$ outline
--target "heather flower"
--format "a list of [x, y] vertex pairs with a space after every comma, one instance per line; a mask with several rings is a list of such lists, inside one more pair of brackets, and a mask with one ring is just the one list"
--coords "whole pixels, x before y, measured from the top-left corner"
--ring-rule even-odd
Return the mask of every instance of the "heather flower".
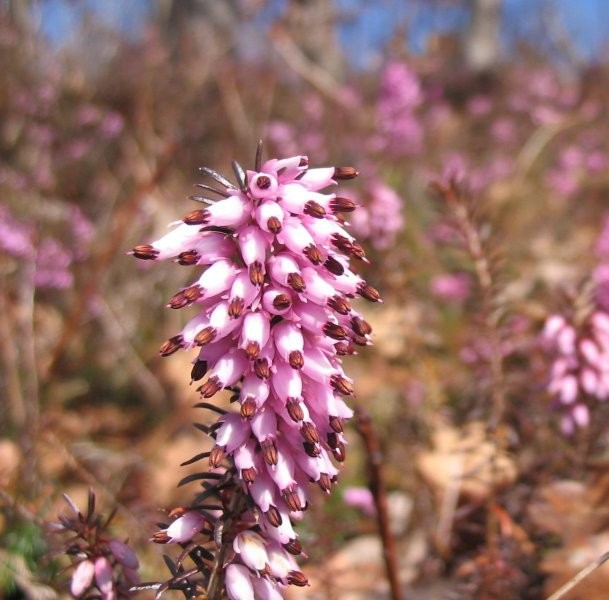
[[65, 497], [71, 510], [69, 515], [60, 515], [59, 523], [51, 524], [56, 533], [71, 533], [66, 542], [65, 552], [74, 558], [74, 568], [69, 589], [74, 597], [91, 597], [92, 592], [98, 594], [104, 600], [114, 600], [129, 597], [129, 588], [139, 582], [138, 572], [139, 562], [136, 555], [126, 542], [116, 538], [109, 537], [106, 530], [111, 519], [105, 519], [95, 513], [95, 497], [90, 491], [87, 511], [84, 515], [69, 497]]
[[343, 492], [343, 501], [349, 506], [360, 510], [365, 514], [369, 516], [374, 516], [376, 512], [373, 495], [369, 489], [364, 487], [347, 487]]
[[382, 73], [378, 100], [376, 105], [377, 133], [371, 140], [371, 149], [377, 151], [387, 150], [399, 156], [404, 155], [413, 155], [420, 151], [423, 140], [424, 132], [420, 120], [415, 112], [423, 101], [423, 95], [419, 78], [409, 65], [399, 62], [393, 62], [388, 64]]
[[402, 200], [395, 190], [388, 186], [380, 180], [374, 179], [367, 186], [365, 192], [366, 202], [350, 217], [350, 222], [360, 239], [369, 241], [374, 248], [381, 251], [393, 246], [397, 236], [404, 226], [404, 220], [402, 214]]
[[[348, 230], [341, 214], [354, 211], [355, 203], [325, 189], [358, 175], [354, 168], [311, 168], [305, 155], [262, 162], [258, 152], [255, 169], [245, 172], [234, 163], [237, 185], [209, 169], [202, 169], [218, 186], [200, 185], [203, 189], [219, 198], [193, 197], [205, 206], [188, 214], [158, 241], [134, 248], [133, 254], [144, 261], [171, 258], [183, 265], [202, 265], [207, 269], [168, 301], [169, 308], [197, 307], [198, 313], [160, 348], [164, 357], [182, 349], [199, 349], [192, 370], [192, 381], [203, 381], [198, 390], [204, 400], [212, 399], [221, 389], [230, 389], [236, 411], [222, 414], [209, 431], [216, 443], [207, 456], [212, 472], [197, 477], [219, 480], [218, 489], [208, 485], [204, 498], [215, 492], [222, 505], [211, 514], [196, 507], [153, 536], [155, 541], [200, 543], [222, 524], [222, 538], [231, 544], [233, 556], [225, 570], [225, 587], [230, 598], [280, 598], [282, 585], [307, 585], [292, 556], [302, 551], [291, 521], [301, 517], [309, 502], [307, 488], [312, 481], [329, 494], [339, 472], [334, 462], [345, 460], [344, 421], [353, 415], [342, 397], [354, 395], [352, 382], [342, 369], [342, 357], [370, 343], [371, 327], [350, 303], [357, 296], [379, 302], [379, 293], [351, 270], [350, 260], [365, 260], [365, 252]], [[204, 583], [209, 581], [212, 566], [197, 564]]]
[[609, 314], [598, 308], [579, 327], [561, 315], [552, 315], [547, 319], [542, 336], [544, 342], [553, 359], [548, 382], [548, 390], [554, 399], [554, 404], [562, 413], [561, 428], [565, 434], [572, 434], [577, 427], [585, 427], [589, 424], [591, 403], [595, 400], [605, 401], [609, 396]]
[[430, 289], [433, 295], [442, 300], [456, 302], [464, 301], [469, 296], [471, 287], [471, 277], [466, 273], [456, 273], [454, 274], [444, 274], [433, 277], [430, 283]]

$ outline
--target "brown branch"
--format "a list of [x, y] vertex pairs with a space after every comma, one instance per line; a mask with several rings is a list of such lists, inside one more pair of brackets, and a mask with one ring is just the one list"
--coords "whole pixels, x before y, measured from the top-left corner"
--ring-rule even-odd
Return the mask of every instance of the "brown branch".
[[597, 559], [596, 559], [582, 569], [574, 576], [549, 597], [545, 600], [559, 600], [602, 565], [609, 560], [609, 552], [607, 552]]
[[386, 572], [389, 583], [392, 600], [402, 600], [398, 576], [396, 545], [390, 526], [386, 491], [384, 485], [382, 469], [382, 455], [379, 442], [374, 430], [371, 417], [362, 407], [356, 407], [356, 428], [363, 441], [366, 454], [368, 474], [368, 484], [374, 499], [377, 516], [377, 522], [381, 539]]
[[496, 306], [496, 298], [495, 279], [491, 262], [486, 248], [466, 199], [462, 197], [456, 183], [452, 181], [447, 184], [439, 182], [433, 182], [431, 188], [442, 197], [453, 214], [457, 225], [465, 240], [466, 249], [472, 261], [476, 277], [481, 294], [482, 304], [481, 311], [484, 327], [490, 343], [490, 367], [492, 411], [489, 422], [489, 429], [494, 432], [501, 422], [505, 409], [505, 378], [499, 326], [500, 312]]

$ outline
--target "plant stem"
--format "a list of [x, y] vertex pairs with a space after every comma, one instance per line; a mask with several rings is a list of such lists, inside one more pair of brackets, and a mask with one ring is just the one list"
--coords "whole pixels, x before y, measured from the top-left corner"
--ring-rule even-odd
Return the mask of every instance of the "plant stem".
[[371, 417], [363, 408], [357, 406], [355, 414], [357, 430], [363, 440], [366, 453], [368, 474], [368, 484], [374, 499], [377, 516], [377, 522], [382, 543], [384, 562], [392, 600], [402, 600], [398, 576], [395, 540], [390, 528], [386, 490], [384, 485], [382, 469], [382, 455], [379, 442], [374, 430]]

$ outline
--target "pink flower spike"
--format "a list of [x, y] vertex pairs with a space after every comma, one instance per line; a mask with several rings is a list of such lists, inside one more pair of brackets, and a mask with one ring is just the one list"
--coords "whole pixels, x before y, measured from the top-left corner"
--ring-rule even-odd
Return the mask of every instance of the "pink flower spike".
[[90, 560], [84, 560], [78, 564], [72, 576], [70, 589], [72, 594], [77, 597], [81, 596], [92, 584], [95, 573], [95, 564]]

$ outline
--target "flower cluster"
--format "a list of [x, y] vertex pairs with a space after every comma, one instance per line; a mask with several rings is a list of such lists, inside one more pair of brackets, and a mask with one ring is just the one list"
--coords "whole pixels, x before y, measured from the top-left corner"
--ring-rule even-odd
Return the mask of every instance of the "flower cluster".
[[601, 310], [595, 310], [579, 327], [560, 315], [552, 315], [547, 319], [543, 333], [543, 338], [548, 348], [554, 357], [547, 389], [552, 395], [557, 406], [563, 413], [561, 426], [564, 433], [569, 434], [573, 433], [576, 427], [586, 427], [589, 423], [589, 401], [594, 400], [606, 400], [609, 396], [609, 314]]
[[70, 588], [72, 595], [78, 598], [87, 597], [94, 593], [103, 600], [113, 600], [129, 597], [129, 588], [139, 583], [138, 569], [139, 562], [135, 554], [126, 543], [118, 539], [107, 536], [106, 529], [111, 519], [104, 519], [95, 512], [95, 495], [90, 491], [87, 513], [83, 514], [69, 497], [65, 496], [71, 511], [70, 515], [59, 515], [59, 523], [51, 524], [57, 533], [71, 533], [65, 544], [65, 552], [75, 559]]
[[238, 411], [223, 414], [210, 431], [216, 442], [207, 459], [214, 475], [221, 478], [221, 514], [190, 510], [154, 537], [156, 541], [188, 542], [197, 533], [225, 526], [219, 545], [232, 544], [230, 565], [225, 568], [225, 585], [229, 598], [279, 598], [281, 585], [307, 585], [292, 556], [302, 551], [290, 519], [300, 518], [308, 503], [307, 484], [312, 481], [329, 493], [338, 471], [332, 459], [345, 460], [344, 421], [353, 415], [342, 397], [354, 394], [352, 382], [342, 369], [341, 358], [370, 343], [371, 326], [352, 308], [350, 300], [358, 295], [376, 303], [380, 294], [350, 269], [350, 259], [366, 260], [363, 249], [348, 232], [342, 214], [354, 211], [355, 202], [321, 190], [358, 174], [352, 167], [310, 168], [305, 155], [262, 163], [259, 147], [255, 170], [246, 172], [234, 162], [237, 186], [211, 169], [203, 169], [219, 186], [199, 185], [220, 197], [216, 200], [194, 196], [206, 206], [190, 213], [159, 241], [134, 248], [133, 254], [140, 259], [155, 260], [173, 258], [181, 264], [207, 267], [197, 279], [170, 299], [167, 306], [176, 309], [194, 305], [199, 311], [179, 333], [162, 344], [161, 353], [165, 357], [180, 349], [200, 349], [192, 370], [193, 381], [205, 380], [198, 390], [205, 401], [223, 389], [231, 389]]

